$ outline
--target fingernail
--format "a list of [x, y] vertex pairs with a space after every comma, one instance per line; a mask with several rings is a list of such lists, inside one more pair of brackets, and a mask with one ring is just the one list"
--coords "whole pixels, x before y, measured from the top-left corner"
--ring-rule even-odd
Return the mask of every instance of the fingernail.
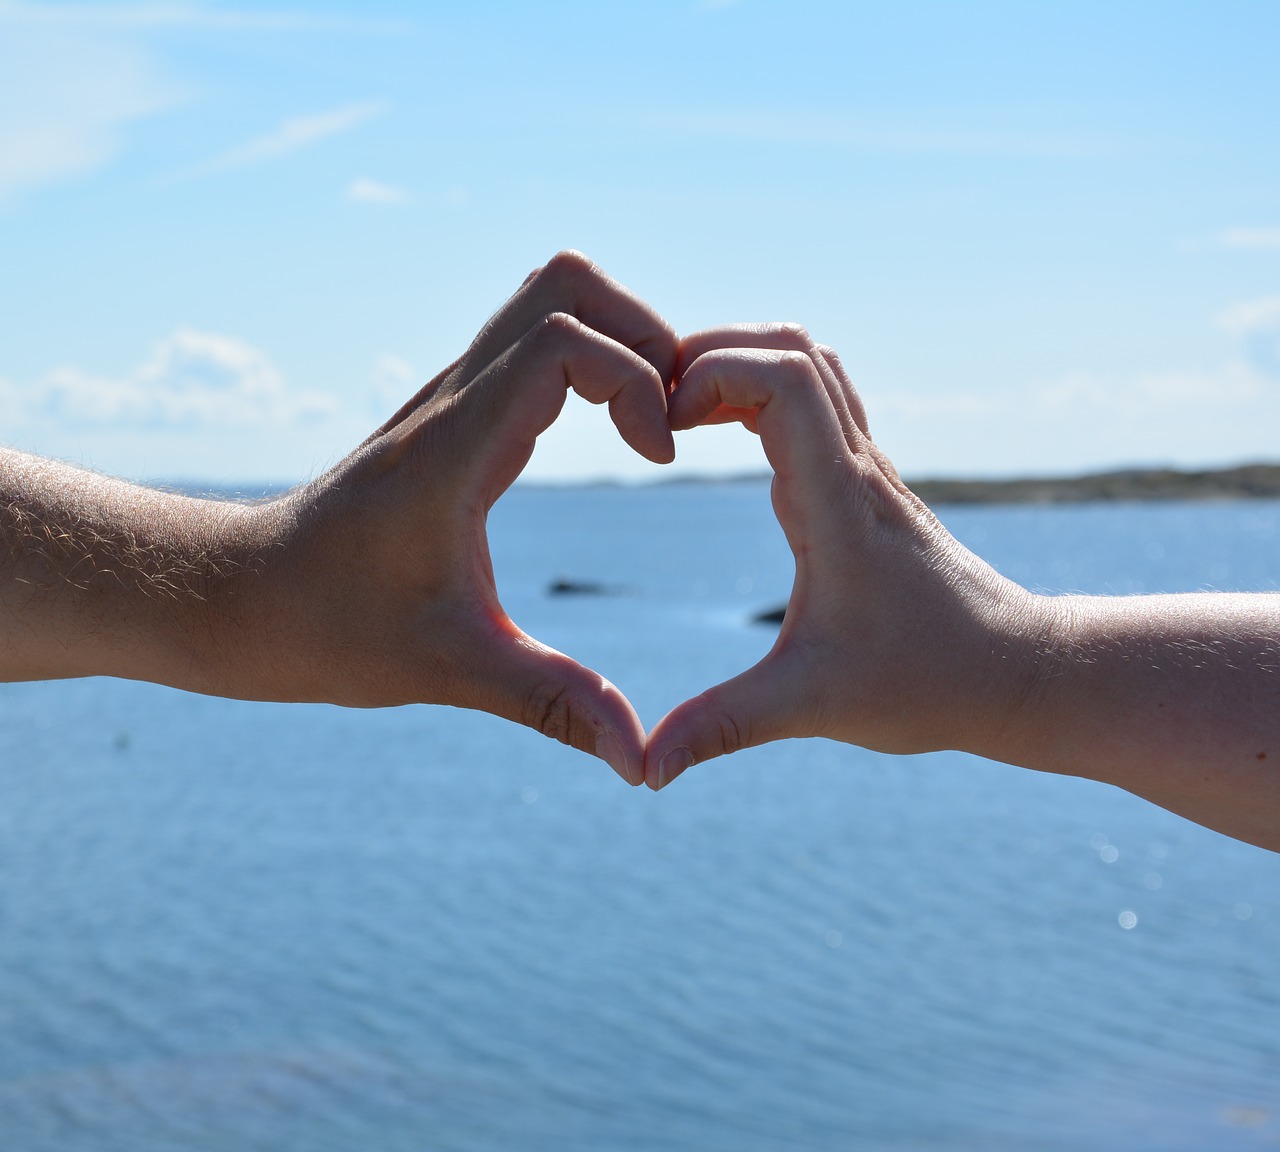
[[658, 771], [658, 789], [660, 790], [679, 775], [694, 764], [694, 758], [690, 750], [685, 747], [679, 747], [670, 751], [661, 758]]
[[596, 755], [607, 763], [629, 784], [634, 786], [636, 782], [632, 774], [628, 760], [618, 740], [611, 734], [607, 732], [602, 732], [597, 735], [596, 746]]

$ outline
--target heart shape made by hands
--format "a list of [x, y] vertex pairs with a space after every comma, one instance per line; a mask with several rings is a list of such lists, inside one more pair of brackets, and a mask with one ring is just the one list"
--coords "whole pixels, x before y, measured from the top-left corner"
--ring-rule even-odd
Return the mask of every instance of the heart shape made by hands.
[[[968, 589], [990, 589], [993, 573], [947, 535], [869, 439], [864, 408], [838, 357], [794, 324], [732, 326], [679, 339], [657, 313], [578, 254], [566, 253], [531, 275], [466, 350], [339, 466], [305, 491], [294, 519], [303, 542], [283, 566], [288, 591], [270, 603], [334, 605], [332, 633], [316, 627], [314, 610], [281, 632], [305, 634], [297, 684], [272, 685], [273, 696], [366, 705], [430, 702], [482, 709], [524, 724], [608, 761], [627, 782], [661, 788], [695, 762], [782, 737], [820, 735], [892, 751], [921, 750], [940, 738], [905, 701], [927, 699], [942, 723], [968, 705], [960, 686], [971, 684]], [[569, 390], [606, 405], [625, 443], [656, 463], [675, 459], [674, 431], [734, 420], [758, 435], [774, 472], [772, 503], [796, 560], [795, 582], [777, 641], [759, 664], [673, 708], [647, 736], [634, 708], [615, 685], [517, 628], [498, 600], [486, 534], [487, 512], [526, 467], [539, 435], [557, 419]]]

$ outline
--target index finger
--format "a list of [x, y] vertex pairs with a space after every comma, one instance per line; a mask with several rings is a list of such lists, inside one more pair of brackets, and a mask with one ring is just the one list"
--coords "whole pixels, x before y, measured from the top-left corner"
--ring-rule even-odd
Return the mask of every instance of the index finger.
[[[833, 349], [816, 344], [803, 326], [795, 323], [751, 323], [727, 325], [698, 332], [682, 338], [677, 363], [677, 387], [685, 369], [706, 352], [731, 347], [801, 351], [811, 358], [839, 416], [851, 449], [857, 450], [861, 447], [859, 435], [870, 439], [864, 406]], [[707, 416], [702, 423], [713, 423], [739, 420], [756, 432], [754, 422], [742, 409], [724, 408]]]
[[579, 252], [566, 250], [557, 254], [547, 264], [529, 274], [520, 287], [485, 324], [462, 356], [421, 388], [365, 442], [387, 434], [418, 411], [439, 389], [459, 386], [478, 376], [548, 316], [562, 314], [574, 317], [592, 329], [636, 353], [656, 369], [660, 384], [658, 399], [662, 409], [673, 382], [677, 356], [677, 340], [674, 330], [657, 312]]
[[838, 490], [842, 471], [833, 465], [848, 459], [849, 448], [840, 419], [812, 358], [799, 351], [735, 347], [707, 350], [683, 371], [679, 387], [671, 398], [670, 423], [675, 431], [697, 427], [721, 409], [754, 410], [764, 452], [779, 479], [797, 479], [806, 490], [833, 493]]
[[528, 277], [520, 288], [484, 326], [460, 361], [475, 373], [513, 345], [543, 317], [553, 313], [566, 313], [639, 355], [653, 366], [666, 386], [674, 379], [678, 343], [673, 329], [652, 307], [607, 274], [587, 257], [577, 251], [562, 251]]

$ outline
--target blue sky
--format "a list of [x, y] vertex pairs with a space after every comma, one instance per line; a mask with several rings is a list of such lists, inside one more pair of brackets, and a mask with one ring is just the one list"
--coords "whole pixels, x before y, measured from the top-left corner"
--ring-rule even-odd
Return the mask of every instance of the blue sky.
[[[865, 395], [875, 436], [908, 475], [1046, 473], [1139, 463], [1214, 464], [1280, 457], [1280, 4], [1268, 3], [846, 3], [679, 0], [626, 3], [0, 3], [0, 441], [137, 478], [294, 481], [335, 461], [459, 351], [526, 273], [561, 247], [580, 247], [686, 331], [731, 320], [794, 319], [839, 350]], [[599, 411], [574, 403], [540, 444], [528, 475], [538, 479], [662, 476], [623, 447]], [[757, 444], [738, 428], [682, 435], [673, 472], [733, 472], [763, 466]]]

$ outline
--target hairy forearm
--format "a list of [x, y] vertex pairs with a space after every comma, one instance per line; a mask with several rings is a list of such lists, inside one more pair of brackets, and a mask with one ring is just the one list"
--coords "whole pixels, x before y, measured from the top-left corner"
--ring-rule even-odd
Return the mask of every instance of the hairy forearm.
[[1252, 842], [1280, 851], [1280, 595], [1204, 593], [1139, 597], [1053, 597], [1043, 601], [1051, 625], [1034, 666], [1036, 678], [1012, 724], [975, 751], [1035, 769], [1084, 776], [1120, 786], [1201, 823]]
[[204, 501], [137, 486], [12, 451], [0, 449], [0, 679], [11, 680], [107, 675], [150, 680], [205, 691], [217, 691], [225, 678], [233, 602], [251, 583], [270, 540], [262, 510], [227, 502]]

